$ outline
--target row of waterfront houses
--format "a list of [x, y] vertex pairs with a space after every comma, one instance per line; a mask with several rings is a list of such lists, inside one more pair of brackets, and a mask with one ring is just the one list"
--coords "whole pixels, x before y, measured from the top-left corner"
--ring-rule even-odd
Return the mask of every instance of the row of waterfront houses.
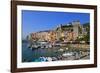
[[77, 39], [77, 38], [81, 38], [83, 35], [87, 34], [87, 32], [84, 27], [80, 24], [80, 21], [73, 21], [72, 23], [63, 25], [62, 24], [54, 28], [56, 29], [53, 30], [49, 30], [41, 31], [29, 34], [28, 36], [28, 40], [39, 41], [48, 41], [52, 42], [57, 40], [60, 41], [73, 41]]

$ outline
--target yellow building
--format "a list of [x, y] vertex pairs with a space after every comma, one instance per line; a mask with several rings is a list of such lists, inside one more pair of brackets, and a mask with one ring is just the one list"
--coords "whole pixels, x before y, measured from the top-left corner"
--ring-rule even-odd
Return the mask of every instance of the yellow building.
[[50, 31], [48, 35], [48, 41], [53, 42], [56, 40], [56, 32], [54, 31]]

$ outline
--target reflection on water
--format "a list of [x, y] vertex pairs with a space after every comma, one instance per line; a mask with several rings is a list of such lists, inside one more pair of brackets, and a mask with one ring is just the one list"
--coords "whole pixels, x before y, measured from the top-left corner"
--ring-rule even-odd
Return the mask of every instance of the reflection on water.
[[32, 61], [34, 61], [40, 57], [44, 57], [42, 56], [49, 57], [55, 57], [61, 54], [61, 52], [57, 52], [57, 48], [56, 50], [52, 49], [47, 49], [43, 48], [45, 49], [41, 48], [40, 48], [32, 50], [31, 49], [27, 47], [27, 42], [24, 42], [22, 46], [22, 61], [24, 62], [25, 61], [29, 61], [27, 62]]
[[48, 48], [41, 48], [35, 49], [34, 47], [33, 51], [30, 47], [29, 49], [27, 45], [28, 45], [28, 42], [26, 41], [24, 42], [22, 42], [22, 62], [37, 62], [46, 61], [44, 62], [49, 61], [64, 60], [69, 60], [82, 59], [80, 58], [85, 59], [89, 59], [90, 58], [89, 54], [90, 52], [89, 51], [85, 53], [89, 55], [86, 55], [82, 56], [82, 54], [79, 50], [72, 52], [74, 51], [70, 51], [70, 52], [67, 50], [59, 49], [59, 47], [53, 48], [54, 49], [50, 48], [46, 49]]

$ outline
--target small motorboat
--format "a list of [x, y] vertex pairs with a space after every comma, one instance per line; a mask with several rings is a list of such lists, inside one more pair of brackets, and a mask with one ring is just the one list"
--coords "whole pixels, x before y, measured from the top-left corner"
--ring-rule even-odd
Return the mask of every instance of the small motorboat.
[[71, 52], [67, 53], [63, 53], [62, 56], [65, 57], [72, 56], [74, 54]]
[[57, 51], [63, 52], [65, 50], [61, 48]]

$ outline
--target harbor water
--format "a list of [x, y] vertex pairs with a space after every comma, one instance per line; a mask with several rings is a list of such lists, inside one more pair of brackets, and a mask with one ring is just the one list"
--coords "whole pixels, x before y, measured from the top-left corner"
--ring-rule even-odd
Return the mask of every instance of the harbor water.
[[44, 62], [48, 61], [52, 61], [65, 60], [74, 60], [78, 59], [76, 60], [81, 59], [89, 59], [90, 57], [90, 52], [89, 51], [85, 51], [84, 54], [80, 53], [83, 52], [78, 50], [73, 52], [73, 51], [68, 52], [70, 51], [66, 48], [66, 50], [62, 49], [59, 49], [62, 47], [48, 48], [29, 48], [28, 46], [29, 42], [27, 41], [22, 41], [22, 62], [37, 62], [46, 61]]

